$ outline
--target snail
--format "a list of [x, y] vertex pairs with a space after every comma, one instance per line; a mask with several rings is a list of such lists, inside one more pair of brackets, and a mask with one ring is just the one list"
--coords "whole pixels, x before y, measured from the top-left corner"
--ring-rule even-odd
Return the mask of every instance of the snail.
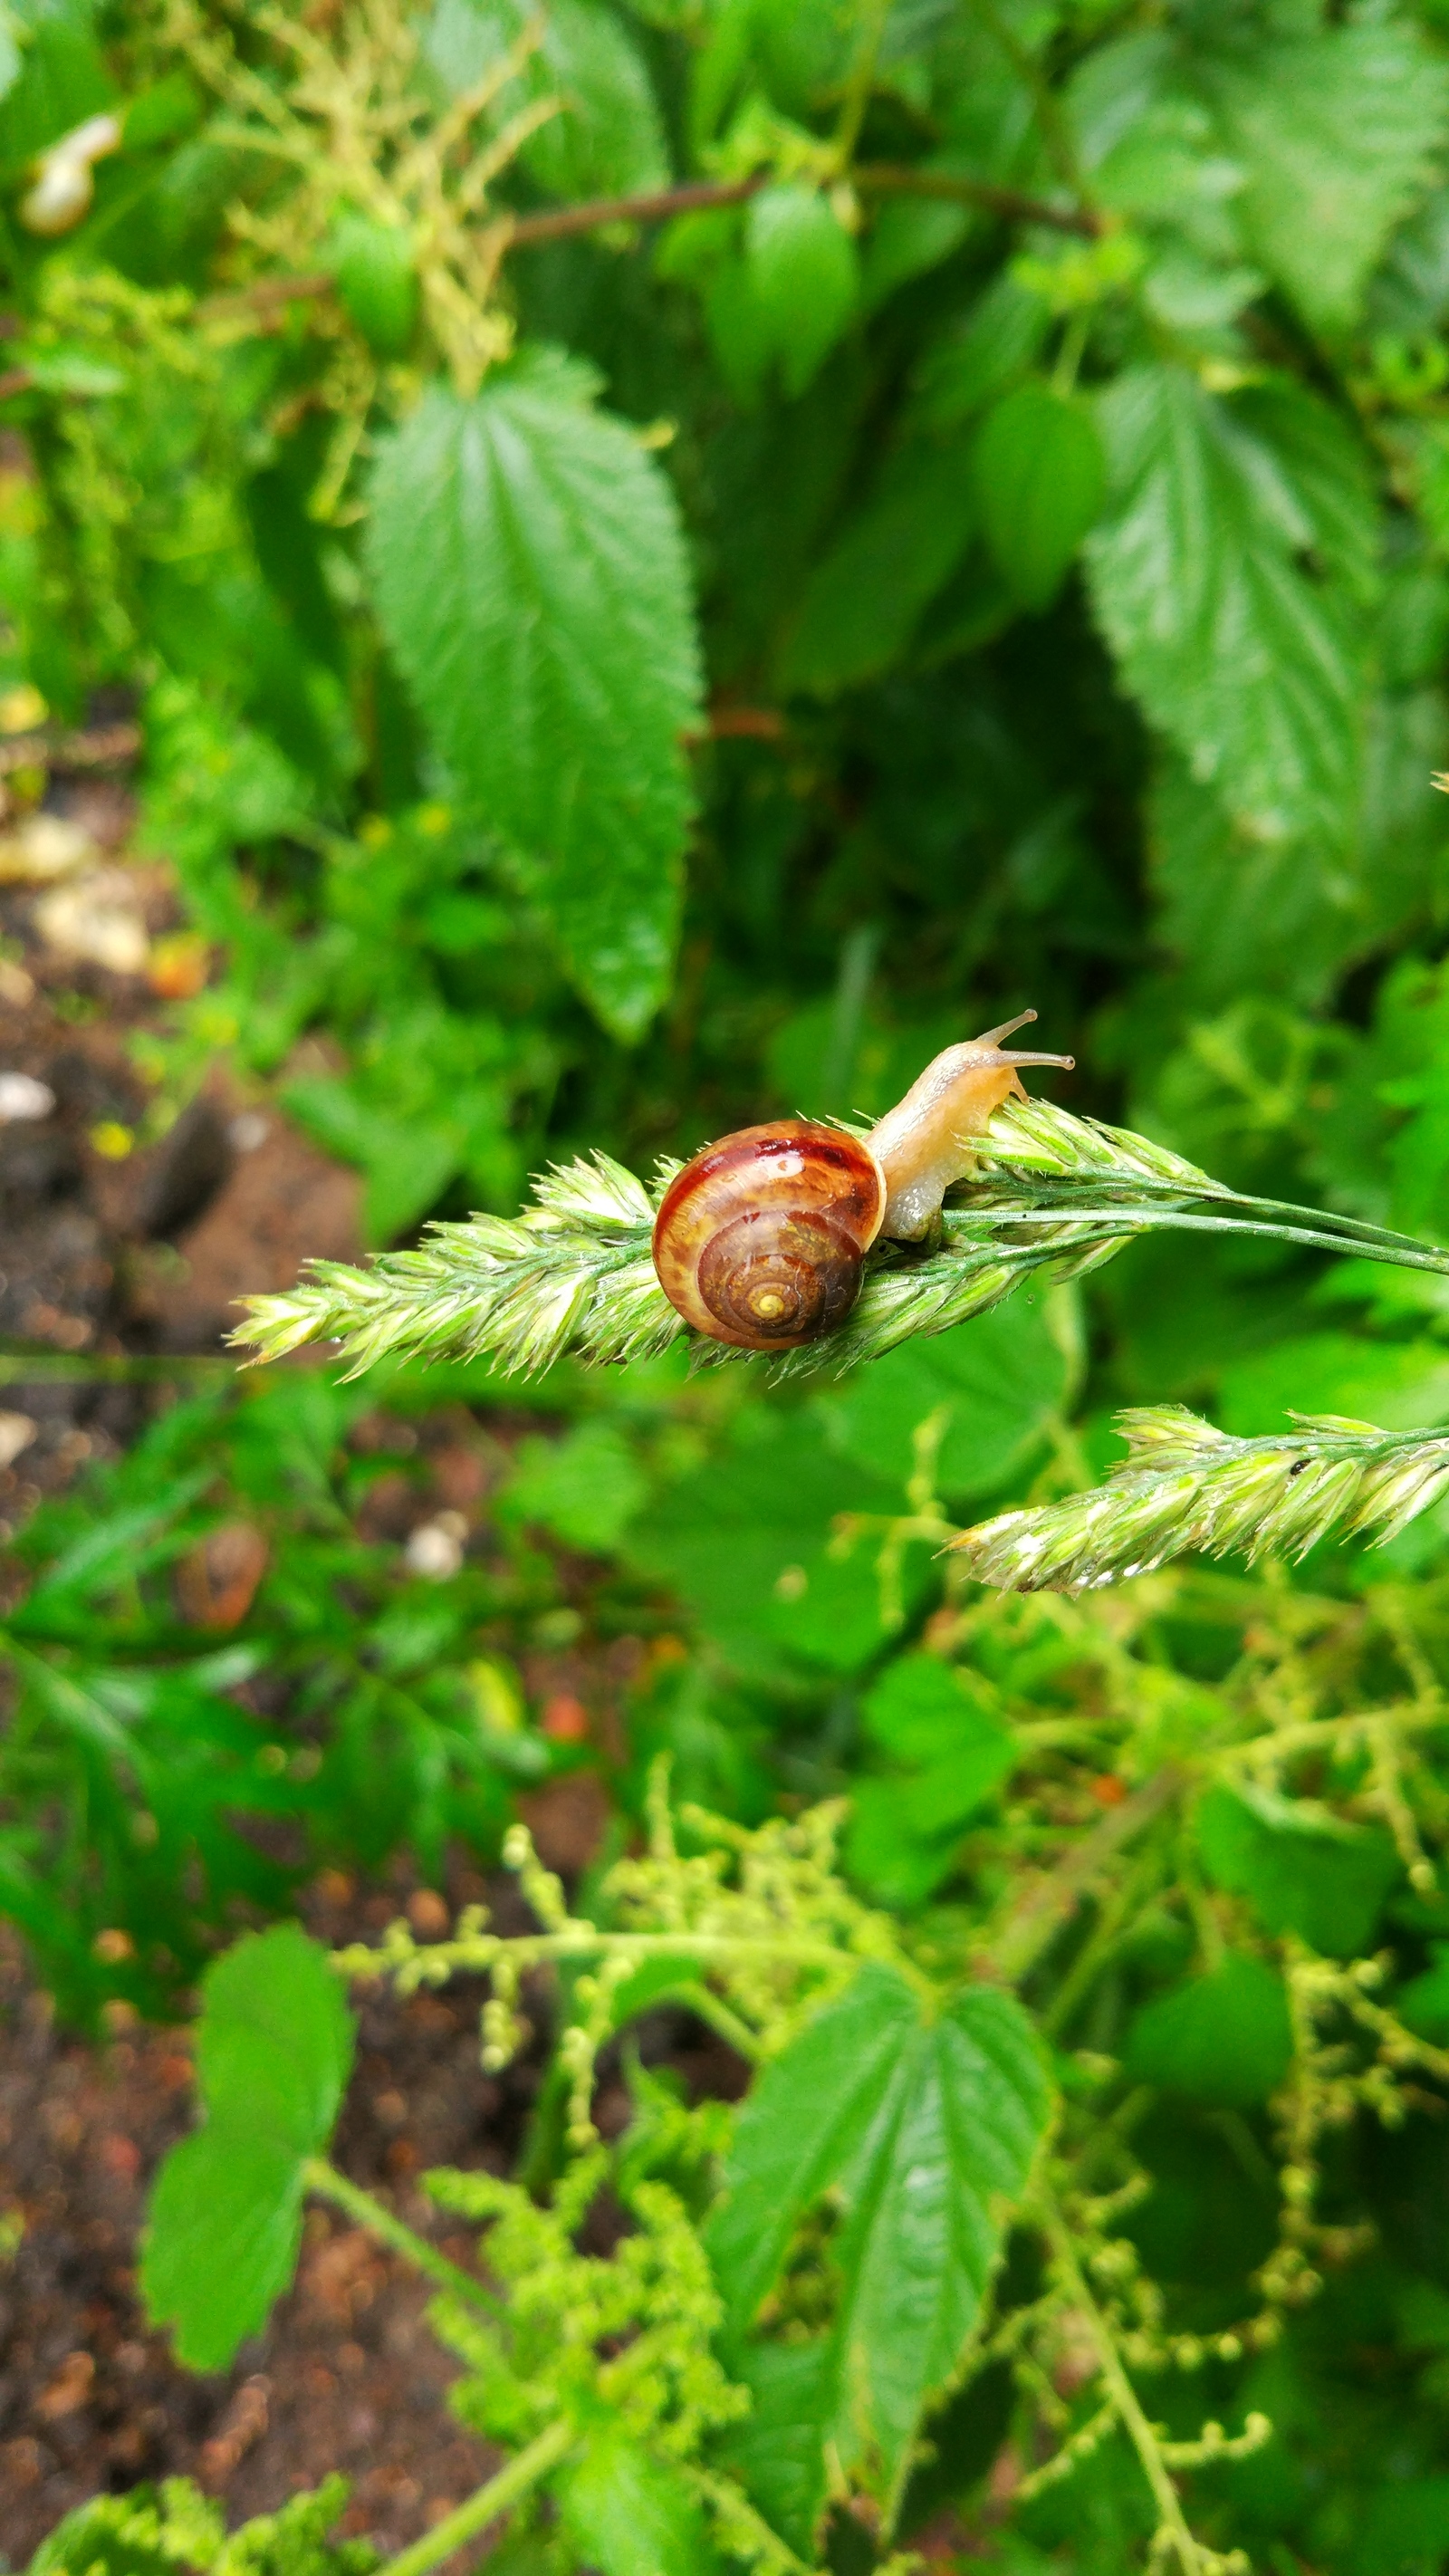
[[938, 1221], [945, 1190], [972, 1167], [972, 1144], [1009, 1094], [1025, 1099], [1018, 1069], [1036, 1064], [1073, 1069], [1071, 1057], [1004, 1050], [998, 1042], [1037, 1017], [1031, 1009], [974, 1040], [949, 1047], [928, 1066], [903, 1098], [864, 1138], [796, 1117], [746, 1128], [703, 1149], [670, 1181], [652, 1233], [654, 1267], [666, 1295], [688, 1324], [712, 1339], [750, 1350], [781, 1351], [824, 1336], [844, 1321], [860, 1290], [865, 1255], [878, 1236], [911, 1243], [926, 1239]]

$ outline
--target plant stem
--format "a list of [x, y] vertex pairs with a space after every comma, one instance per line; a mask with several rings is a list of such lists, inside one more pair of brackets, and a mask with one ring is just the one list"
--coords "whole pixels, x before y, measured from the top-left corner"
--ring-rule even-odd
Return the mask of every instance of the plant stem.
[[847, 176], [874, 85], [877, 60], [892, 0], [874, 0], [868, 12], [868, 23], [849, 77], [838, 126], [835, 146], [837, 167], [842, 177]]
[[1053, 2195], [1043, 2192], [1038, 2201], [1048, 2239], [1073, 2300], [1088, 2323], [1098, 2353], [1102, 2376], [1116, 2411], [1133, 2444], [1157, 2506], [1162, 2530], [1168, 2535], [1185, 2576], [1198, 2576], [1203, 2555], [1187, 2524], [1179, 2498], [1163, 2458], [1161, 2448], [1124, 2367], [1110, 2329], [1097, 2304], [1080, 2265], [1066, 2221]]
[[567, 2454], [575, 2439], [573, 2427], [561, 2420], [548, 2427], [507, 2466], [421, 2538], [383, 2566], [378, 2576], [424, 2576], [518, 2501]]
[[[836, 1968], [857, 1964], [853, 1954], [825, 1942], [758, 1936], [681, 1932], [639, 1933], [606, 1930], [581, 1921], [557, 1932], [508, 1936], [481, 1933], [471, 1938], [417, 1946], [415, 1954], [431, 1963], [447, 1962], [449, 1969], [485, 1969], [502, 1954], [526, 1967], [551, 1960], [583, 1959], [603, 1951], [644, 1960], [661, 1956], [724, 1962], [743, 1954]], [[379, 1973], [407, 1963], [407, 1955], [399, 1959], [358, 1945], [333, 1956], [349, 1972], [362, 1963]]]
[[[509, 250], [580, 234], [617, 223], [663, 221], [684, 212], [726, 207], [746, 201], [771, 181], [770, 171], [759, 171], [742, 180], [686, 182], [675, 188], [614, 198], [590, 200], [512, 219], [506, 244]], [[850, 172], [851, 184], [862, 194], [906, 194], [974, 206], [1007, 220], [1025, 222], [1094, 239], [1101, 230], [1100, 220], [1089, 209], [1059, 207], [1014, 189], [946, 172], [918, 170], [910, 164], [864, 164]]]
[[1020, 1984], [1032, 1971], [1098, 1872], [1166, 1807], [1185, 1785], [1186, 1775], [1178, 1764], [1168, 1763], [1100, 1821], [1060, 1865], [1035, 1883], [1007, 1916], [990, 1949], [996, 1975], [1008, 1983]]
[[[1355, 1220], [1325, 1220], [1312, 1211], [1291, 1211], [1300, 1221], [1293, 1224], [1266, 1223], [1254, 1214], [1237, 1215], [1231, 1198], [1213, 1202], [1222, 1212], [1205, 1214], [1171, 1203], [1140, 1206], [1079, 1204], [1064, 1192], [1058, 1197], [1044, 1195], [1037, 1204], [1018, 1208], [994, 1206], [948, 1210], [948, 1245], [979, 1233], [989, 1241], [1001, 1228], [1043, 1224], [1062, 1219], [1096, 1227], [1101, 1241], [1157, 1230], [1202, 1231], [1276, 1240], [1448, 1276], [1449, 1251], [1386, 1232], [1357, 1227]], [[1336, 1232], [1319, 1230], [1325, 1224], [1335, 1225]], [[1240, 1204], [1249, 1211], [1255, 1204], [1246, 1200]], [[1312, 1224], [1301, 1221], [1312, 1216], [1318, 1220]]]
[[751, 2064], [759, 2064], [762, 2053], [759, 2038], [727, 2004], [704, 1986], [682, 1985], [654, 2000], [669, 2002], [683, 2007], [714, 2030], [735, 2053]]
[[232, 1379], [240, 1375], [236, 1362], [207, 1354], [166, 1357], [115, 1356], [108, 1354], [67, 1354], [48, 1349], [32, 1351], [0, 1348], [0, 1385], [52, 1383], [163, 1383], [177, 1378]]
[[347, 2178], [324, 2158], [308, 2158], [303, 2170], [307, 2188], [341, 2208], [379, 2241], [400, 2255], [450, 2294], [498, 2315], [503, 2312], [503, 2303], [478, 2282], [401, 2221], [373, 2195]]

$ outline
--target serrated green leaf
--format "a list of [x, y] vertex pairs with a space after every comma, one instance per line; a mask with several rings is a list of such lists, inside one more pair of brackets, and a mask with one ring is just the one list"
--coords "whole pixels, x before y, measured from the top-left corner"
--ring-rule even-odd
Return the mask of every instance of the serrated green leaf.
[[998, 2257], [1004, 2212], [1025, 2186], [1047, 2117], [1048, 2085], [1030, 2028], [1013, 1999], [994, 1989], [967, 1990], [927, 2022], [914, 1993], [897, 1971], [872, 1964], [760, 2077], [739, 2117], [722, 2196], [705, 2236], [735, 2337], [744, 2333], [778, 2270], [794, 2227], [827, 2189], [838, 2189], [845, 2217], [831, 2248], [842, 2286], [829, 2348], [829, 2437], [842, 2464], [856, 2469], [893, 2512], [923, 2414], [960, 2367]]
[[858, 263], [854, 244], [819, 191], [790, 181], [763, 189], [749, 204], [745, 232], [748, 279], [787, 393], [793, 397], [803, 392], [850, 321], [858, 293]]
[[1180, 368], [1153, 364], [1128, 371], [1102, 399], [1098, 409], [1108, 457], [1109, 491], [1104, 517], [1086, 543], [1095, 612], [1126, 680], [1152, 722], [1179, 745], [1197, 782], [1212, 784], [1229, 814], [1260, 840], [1279, 842], [1312, 830], [1337, 841], [1354, 796], [1359, 743], [1360, 646], [1345, 601], [1301, 566], [1299, 545], [1285, 520], [1284, 467], [1253, 430]]
[[[664, 131], [648, 71], [637, 47], [616, 16], [589, 0], [551, 0], [537, 63], [546, 88], [565, 102], [563, 114], [549, 120], [524, 146], [524, 159], [539, 185], [563, 197], [635, 193], [668, 187], [670, 174]], [[526, 4], [514, 10], [519, 32], [529, 22]]]
[[1163, 939], [1179, 959], [1192, 999], [1213, 1008], [1232, 1004], [1245, 990], [1276, 991], [1305, 1006], [1320, 1000], [1339, 962], [1354, 951], [1364, 933], [1362, 887], [1347, 863], [1330, 868], [1314, 865], [1302, 839], [1266, 843], [1248, 827], [1238, 827], [1218, 793], [1194, 780], [1180, 758], [1165, 759], [1149, 792], [1146, 810]]
[[801, 2216], [851, 2164], [868, 2133], [873, 2114], [920, 2025], [917, 1999], [896, 1970], [873, 1963], [863, 1969], [840, 1999], [820, 2013], [756, 2082], [740, 2112], [725, 2173], [725, 2195], [710, 2216], [705, 2236], [733, 2335], [746, 2333], [783, 2260], [793, 2229]]
[[1028, 381], [1004, 397], [988, 415], [977, 438], [973, 461], [983, 532], [994, 560], [1023, 607], [1040, 610], [1050, 603], [1101, 506], [1105, 485], [1105, 465], [1100, 437], [1089, 410], [1038, 381]]
[[734, 2360], [734, 2375], [749, 2389], [753, 2402], [749, 2416], [728, 2435], [725, 2458], [764, 2517], [807, 2564], [811, 2560], [826, 2487], [825, 2445], [829, 2428], [831, 2397], [828, 2342], [818, 2338], [799, 2343], [760, 2342], [745, 2348]]
[[622, 2436], [601, 2433], [590, 2439], [582, 2457], [567, 2466], [554, 2482], [561, 2519], [583, 2563], [603, 2576], [705, 2576], [715, 2563], [696, 2501], [678, 2469], [652, 2458]]
[[1430, 183], [1434, 157], [1449, 130], [1449, 70], [1410, 26], [1345, 25], [1255, 50], [1250, 63], [1223, 70], [1211, 83], [1227, 145], [1248, 174], [1240, 211], [1251, 248], [1315, 329], [1344, 331], [1357, 319], [1368, 278], [1390, 234]]
[[380, 613], [398, 661], [453, 770], [496, 830], [545, 868], [541, 890], [569, 970], [603, 1023], [624, 1038], [638, 1035], [669, 987], [679, 917], [681, 852], [693, 802], [682, 739], [698, 717], [700, 684], [686, 567], [674, 505], [660, 471], [620, 423], [564, 398], [554, 379], [519, 371], [467, 401], [437, 385], [384, 448], [375, 479], [369, 553]]
[[1283, 1979], [1265, 1962], [1249, 1954], [1234, 1953], [1206, 1973], [1143, 2007], [1130, 2028], [1125, 2055], [1126, 2070], [1135, 2079], [1224, 2108], [1247, 2108], [1267, 2099], [1282, 2081], [1292, 2057], [1292, 2026]]
[[197, 2072], [206, 2125], [168, 2152], [151, 2197], [141, 2268], [141, 2288], [151, 2320], [173, 2326], [176, 2352], [193, 2369], [225, 2368], [246, 2336], [260, 2329], [293, 2275], [300, 2239], [305, 2163], [329, 2138], [352, 2062], [353, 2024], [323, 1950], [292, 1924], [242, 1939], [207, 1971], [196, 2039]]
[[1383, 1901], [1401, 1865], [1391, 1839], [1383, 1833], [1356, 1827], [1251, 1784], [1213, 1788], [1201, 1802], [1195, 1819], [1199, 1849], [1217, 1885], [1246, 1897], [1266, 1931], [1292, 1932], [1329, 1957], [1353, 1957], [1367, 1948]]
[[977, 513], [968, 451], [960, 444], [910, 448], [897, 459], [874, 496], [848, 525], [810, 576], [781, 665], [781, 683], [827, 697], [884, 669], [904, 651], [922, 611], [948, 579], [969, 542]]

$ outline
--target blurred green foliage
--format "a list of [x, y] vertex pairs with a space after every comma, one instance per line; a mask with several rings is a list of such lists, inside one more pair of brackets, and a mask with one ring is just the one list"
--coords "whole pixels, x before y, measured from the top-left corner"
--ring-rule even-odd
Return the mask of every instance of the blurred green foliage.
[[[947, 1042], [1028, 1003], [1070, 1052], [1072, 1106], [1133, 1123], [1234, 1184], [1449, 1236], [1449, 15], [1438, 0], [16, 0], [0, 21], [0, 680], [81, 725], [130, 694], [144, 724], [143, 838], [211, 948], [211, 981], [137, 1045], [159, 1122], [209, 1065], [272, 1093], [363, 1178], [379, 1245], [435, 1215], [511, 1209], [540, 1162], [599, 1145], [642, 1167], [780, 1110], [879, 1114]], [[397, 1379], [363, 1397], [289, 1371], [166, 1412], [123, 1463], [49, 1504], [16, 1545], [4, 1637], [0, 1899], [68, 2015], [171, 2007], [233, 1924], [327, 1857], [437, 1870], [449, 1838], [494, 1853], [514, 1788], [592, 1760], [631, 1830], [667, 1752], [677, 1790], [746, 1822], [851, 1794], [845, 1864], [935, 1972], [1015, 1982], [1051, 2049], [1093, 2286], [1168, 2441], [1273, 2419], [1253, 2454], [1191, 2469], [1193, 2526], [1273, 2575], [1428, 2576], [1449, 2550], [1449, 1521], [1431, 1514], [1376, 1560], [1154, 1579], [1114, 1601], [996, 1605], [949, 1591], [935, 1558], [952, 1523], [1091, 1482], [1119, 1403], [1186, 1399], [1229, 1429], [1271, 1431], [1289, 1406], [1435, 1425], [1449, 1418], [1442, 1289], [1283, 1248], [1160, 1237], [1081, 1289], [1013, 1303], [843, 1383], [764, 1400], [744, 1372], [691, 1379], [681, 1355], [594, 1381], [560, 1368], [496, 1432], [490, 1554], [453, 1574], [357, 1534], [370, 1481], [408, 1472], [356, 1435], [370, 1406], [405, 1424], [445, 1399], [495, 1418], [506, 1391], [480, 1371]], [[1070, 2444], [1101, 2401], [1069, 2337], [1039, 2386], [1003, 2347], [933, 2422], [898, 2525], [1012, 2575], [1108, 2576], [1147, 2563], [1155, 2507], [1119, 2426], [1024, 2493], [1045, 2429]], [[885, 2563], [874, 2507], [813, 2531], [827, 2413], [794, 2354], [835, 2257], [798, 2244], [760, 2370], [758, 2504], [837, 2576]], [[552, 1740], [523, 1709], [513, 1662], [541, 1638], [649, 1637], [617, 1761]], [[255, 1580], [235, 1618], [207, 1624], [207, 1547], [249, 1532]], [[572, 2518], [605, 2576], [631, 2576], [620, 2519], [581, 2491]], [[150, 2566], [152, 2504], [82, 2539], [97, 2563]], [[505, 2564], [582, 2564], [567, 2528], [533, 2534]], [[63, 140], [96, 115], [119, 147], [78, 173]], [[322, 2524], [299, 2522], [274, 2564], [321, 2567]], [[70, 192], [67, 230], [36, 230], [36, 184]], [[1003, 2313], [1030, 2305], [1034, 2256], [1013, 2252]], [[578, 206], [689, 186], [675, 209]]]

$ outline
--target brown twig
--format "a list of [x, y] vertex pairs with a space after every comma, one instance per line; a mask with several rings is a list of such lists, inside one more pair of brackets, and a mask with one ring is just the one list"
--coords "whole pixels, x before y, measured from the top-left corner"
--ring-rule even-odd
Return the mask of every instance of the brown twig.
[[782, 711], [774, 708], [732, 703], [713, 705], [708, 709], [703, 735], [711, 739], [750, 739], [775, 743], [783, 740], [787, 727]]
[[[671, 189], [576, 203], [534, 214], [501, 219], [507, 226], [505, 251], [580, 235], [617, 223], [665, 221], [686, 212], [722, 208], [745, 202], [768, 184], [772, 174], [763, 170], [741, 180], [687, 182]], [[1061, 206], [994, 183], [901, 165], [870, 163], [850, 173], [850, 185], [865, 195], [909, 195], [973, 207], [1013, 222], [1032, 223], [1077, 236], [1098, 238], [1105, 228], [1104, 219], [1092, 208]], [[246, 289], [201, 300], [194, 310], [196, 321], [216, 321], [321, 298], [334, 291], [336, 281], [330, 273], [264, 277]], [[0, 401], [30, 389], [35, 381], [31, 369], [20, 366], [0, 371]]]
[[675, 188], [616, 198], [584, 201], [513, 219], [509, 232], [508, 248], [527, 246], [584, 233], [613, 223], [661, 221], [688, 211], [722, 208], [747, 201], [766, 184], [769, 173], [759, 172], [741, 180], [688, 182]]
[[1098, 239], [1108, 227], [1101, 213], [1085, 205], [1061, 206], [1008, 187], [906, 165], [869, 164], [852, 173], [853, 184], [866, 194], [905, 194], [972, 206], [1007, 220], [1034, 224], [1086, 238]]
[[[723, 208], [747, 201], [769, 183], [771, 173], [762, 171], [740, 180], [687, 182], [670, 189], [578, 203], [507, 219], [506, 250], [577, 236], [620, 222], [661, 222], [687, 212]], [[1060, 206], [993, 183], [903, 165], [870, 164], [852, 171], [850, 184], [866, 195], [910, 195], [974, 207], [1013, 222], [1033, 223], [1078, 236], [1097, 238], [1104, 229], [1103, 219], [1091, 208]], [[195, 309], [194, 319], [208, 323], [321, 298], [335, 291], [335, 278], [326, 272], [262, 278], [247, 288], [201, 300]], [[35, 381], [31, 369], [20, 366], [0, 371], [0, 401], [30, 389]]]
[[[674, 189], [577, 203], [514, 219], [508, 238], [509, 249], [581, 234], [613, 223], [661, 221], [691, 211], [725, 207], [746, 201], [769, 183], [771, 174], [762, 170], [743, 180], [688, 182]], [[908, 165], [867, 164], [853, 170], [849, 183], [862, 193], [918, 195], [979, 208], [1013, 221], [1033, 222], [1074, 234], [1096, 237], [1103, 228], [1102, 219], [1090, 209], [1061, 207], [1008, 188], [947, 173], [919, 170]]]

